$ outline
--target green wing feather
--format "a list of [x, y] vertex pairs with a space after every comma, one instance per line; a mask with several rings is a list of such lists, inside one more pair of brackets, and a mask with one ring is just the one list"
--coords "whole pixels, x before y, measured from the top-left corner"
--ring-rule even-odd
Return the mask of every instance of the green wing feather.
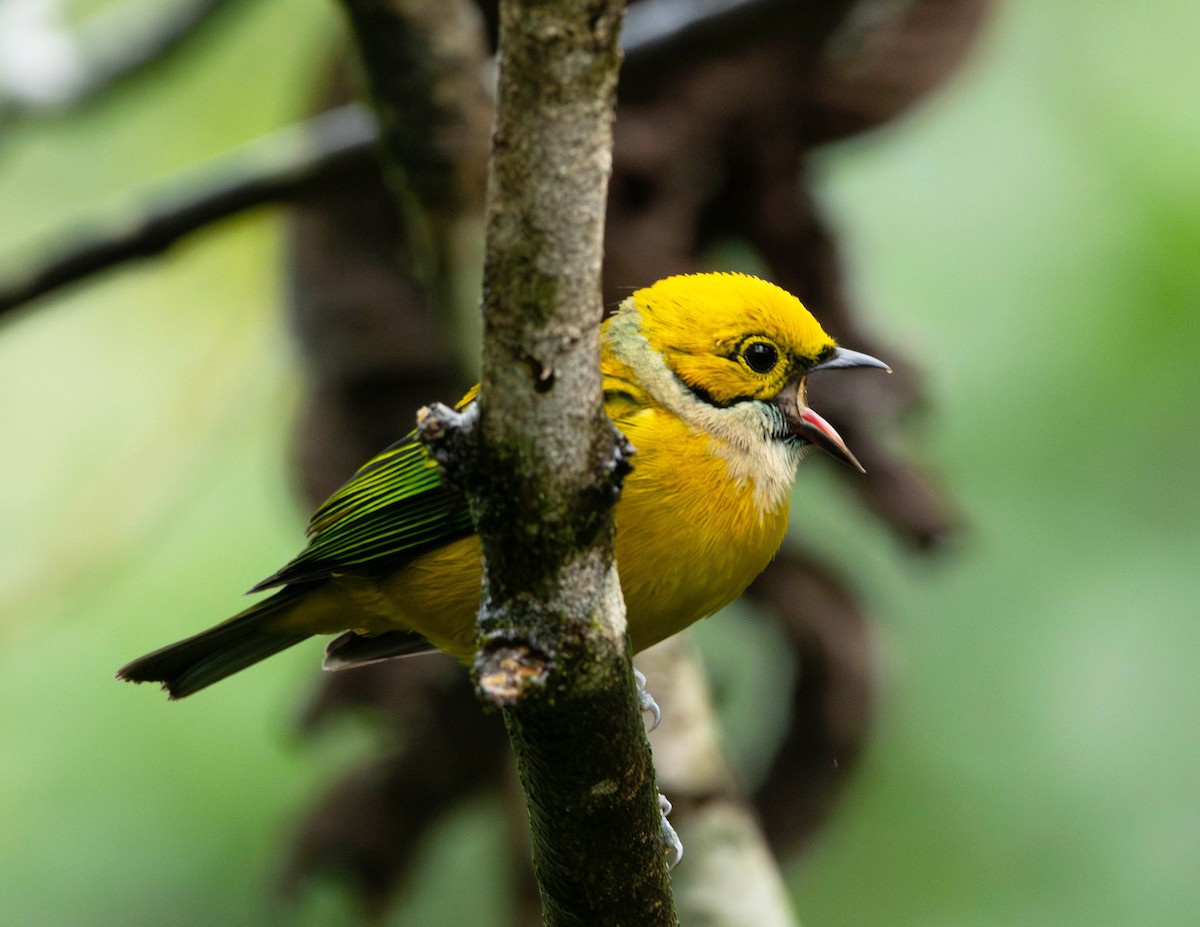
[[473, 532], [465, 496], [443, 482], [439, 466], [426, 452], [413, 432], [369, 461], [313, 514], [308, 529], [309, 546], [286, 566], [254, 587], [251, 592], [285, 584], [324, 579], [339, 573], [376, 574], [393, 570], [424, 552]]

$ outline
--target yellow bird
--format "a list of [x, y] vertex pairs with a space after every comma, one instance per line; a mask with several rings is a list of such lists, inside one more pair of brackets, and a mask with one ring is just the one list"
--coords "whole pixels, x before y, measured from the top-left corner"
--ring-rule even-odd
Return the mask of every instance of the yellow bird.
[[[711, 273], [670, 277], [633, 293], [602, 326], [602, 364], [605, 411], [637, 450], [616, 509], [616, 554], [633, 649], [639, 651], [714, 613], [737, 597], [770, 562], [784, 538], [795, 469], [809, 447], [817, 447], [862, 470], [834, 429], [805, 403], [806, 377], [815, 371], [864, 366], [888, 369], [875, 358], [839, 347], [795, 296], [770, 283], [742, 274]], [[480, 549], [463, 495], [443, 482], [438, 468], [412, 433], [367, 463], [316, 511], [309, 526], [310, 544], [294, 560], [250, 591], [282, 589], [209, 630], [134, 660], [117, 672], [120, 679], [161, 682], [172, 698], [182, 698], [315, 634], [346, 632], [328, 646], [325, 666], [340, 668], [438, 648], [466, 662], [473, 656], [481, 577]]]

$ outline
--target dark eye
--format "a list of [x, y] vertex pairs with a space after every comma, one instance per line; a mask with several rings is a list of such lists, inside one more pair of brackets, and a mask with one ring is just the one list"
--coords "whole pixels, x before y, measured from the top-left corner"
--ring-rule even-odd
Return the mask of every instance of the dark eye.
[[765, 342], [753, 342], [743, 349], [743, 358], [752, 371], [762, 374], [767, 373], [774, 369], [778, 362], [778, 350], [772, 345]]

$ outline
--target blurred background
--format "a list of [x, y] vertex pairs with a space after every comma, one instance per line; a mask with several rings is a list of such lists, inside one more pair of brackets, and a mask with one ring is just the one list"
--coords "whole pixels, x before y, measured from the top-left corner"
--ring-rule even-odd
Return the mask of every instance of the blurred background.
[[[1200, 917], [1200, 672], [1195, 570], [1200, 561], [1200, 430], [1197, 426], [1200, 275], [1199, 5], [1177, 0], [1152, 5], [1006, 0], [984, 19], [962, 67], [912, 109], [879, 129], [815, 148], [805, 162], [805, 190], [837, 239], [856, 320], [922, 376], [920, 409], [886, 437], [886, 452], [917, 461], [943, 501], [947, 529], [931, 555], [867, 513], [832, 468], [811, 465], [797, 482], [791, 545], [836, 568], [870, 620], [874, 704], [859, 757], [821, 828], [784, 869], [804, 925], [1194, 925]], [[302, 646], [180, 704], [112, 680], [116, 668], [137, 655], [207, 626], [242, 607], [239, 595], [298, 549], [305, 515], [292, 426], [307, 395], [285, 305], [285, 218], [258, 210], [200, 232], [150, 263], [131, 265], [6, 313], [0, 327], [0, 921], [14, 925], [352, 923], [350, 892], [334, 878], [309, 879], [288, 902], [272, 892], [299, 821], [318, 792], [394, 735], [355, 712], [308, 738], [297, 732], [320, 659], [319, 645]], [[0, 113], [0, 281], [16, 277], [68, 231], [176, 189], [196, 165], [308, 113], [322, 92], [316, 77], [347, 39], [333, 5], [263, 0], [223, 12], [181, 51], [119, 91], [60, 115]], [[504, 925], [513, 890], [496, 860], [509, 846], [493, 797], [481, 795], [422, 836], [405, 890], [380, 923]], [[744, 606], [697, 629], [702, 646], [726, 658], [713, 668], [736, 755], [750, 779], [770, 762], [755, 721], [776, 679], [760, 666], [773, 641]], [[707, 260], [754, 266], [738, 242], [717, 242]], [[0, 36], [31, 4], [0, 0]], [[81, 20], [106, 5], [97, 0], [68, 7]]]

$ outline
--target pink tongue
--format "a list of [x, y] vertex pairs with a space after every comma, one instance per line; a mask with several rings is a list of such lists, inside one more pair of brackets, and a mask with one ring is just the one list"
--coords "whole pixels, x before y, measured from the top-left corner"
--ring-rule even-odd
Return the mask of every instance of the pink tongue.
[[844, 449], [846, 448], [844, 441], [832, 426], [811, 408], [805, 407], [800, 411], [800, 418], [825, 436], [827, 440]]
[[804, 406], [799, 413], [799, 417], [807, 428], [807, 432], [804, 436], [812, 442], [820, 446], [828, 452], [861, 472], [865, 472], [863, 467], [848, 448], [843, 440], [833, 427], [817, 413], [810, 408]]

